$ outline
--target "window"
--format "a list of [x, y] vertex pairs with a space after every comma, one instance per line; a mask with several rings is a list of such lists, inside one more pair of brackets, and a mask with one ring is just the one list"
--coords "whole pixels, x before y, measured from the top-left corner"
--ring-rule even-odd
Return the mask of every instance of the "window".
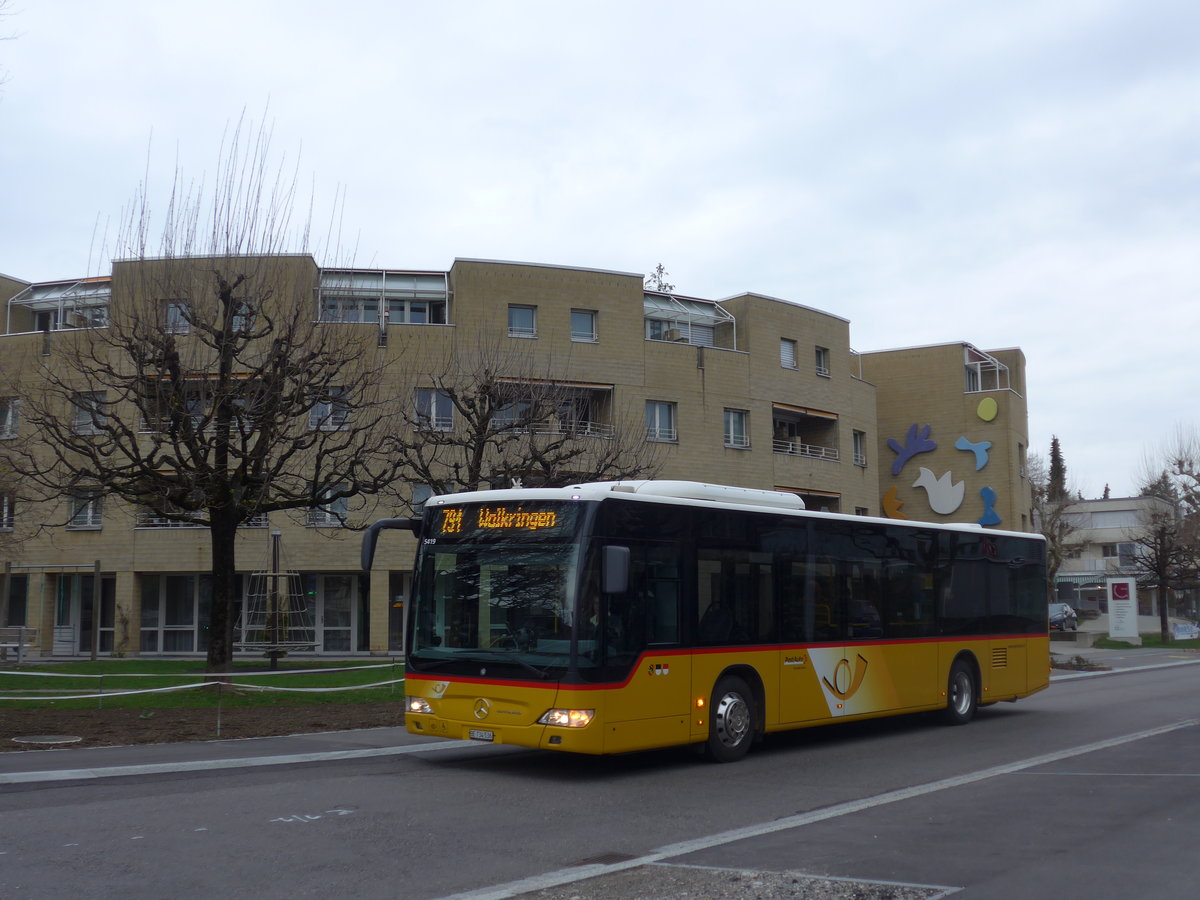
[[869, 516], [869, 511], [867, 507], [855, 507], [855, 516]]
[[189, 329], [189, 315], [187, 306], [183, 301], [168, 300], [162, 302], [162, 322], [164, 330], [168, 333], [187, 333]]
[[736, 409], [724, 409], [724, 443], [726, 447], [739, 448], [748, 448], [750, 444], [748, 429], [748, 411]]
[[792, 369], [797, 369], [797, 342], [791, 339], [781, 338], [780, 343], [780, 362], [782, 367]]
[[256, 321], [256, 317], [253, 309], [249, 303], [241, 302], [235, 308], [231, 317], [230, 323], [232, 332], [236, 334], [244, 334], [250, 331], [255, 327]]
[[0, 398], [0, 439], [13, 438], [18, 435], [19, 415], [19, 398], [13, 397]]
[[864, 432], [856, 430], [853, 433], [853, 457], [855, 465], [864, 467], [867, 465], [866, 442], [866, 436]]
[[418, 388], [415, 392], [415, 405], [418, 429], [429, 431], [451, 431], [453, 427], [453, 404], [447, 392], [431, 388]]
[[99, 493], [92, 491], [81, 491], [70, 498], [71, 506], [71, 514], [68, 526], [72, 528], [99, 528], [102, 524], [102, 497]]
[[11, 531], [14, 526], [14, 496], [10, 492], [0, 493], [0, 531]]
[[73, 396], [74, 415], [73, 419], [75, 432], [81, 434], [99, 434], [103, 429], [106, 422], [106, 401], [104, 392], [80, 392]]
[[676, 418], [676, 403], [670, 402], [648, 400], [645, 405], [646, 437], [648, 441], [673, 442], [677, 441]]
[[326, 322], [351, 323], [379, 323], [379, 305], [380, 301], [378, 296], [360, 296], [330, 293], [321, 297], [321, 321]]
[[531, 399], [520, 398], [506, 401], [495, 407], [492, 423], [496, 429], [527, 431], [533, 424], [533, 404]]
[[826, 377], [830, 377], [829, 356], [829, 352], [828, 348], [817, 346], [815, 349], [815, 366], [817, 374]]
[[597, 338], [596, 325], [596, 311], [573, 309], [571, 313], [571, 340], [578, 342], [596, 342]]
[[508, 308], [508, 333], [510, 337], [535, 338], [537, 334], [536, 327], [536, 314], [537, 308], [533, 306], [511, 305]]
[[1121, 542], [1119, 543], [1106, 543], [1101, 545], [1102, 551], [1102, 556], [1107, 559], [1117, 559], [1120, 566], [1129, 566], [1134, 564], [1136, 555], [1136, 544], [1133, 542]]
[[[308, 523], [309, 527], [330, 528], [343, 527], [348, 510], [348, 497], [337, 497], [308, 510]], [[340, 490], [341, 486], [326, 492], [326, 496], [336, 490]]]
[[670, 322], [659, 319], [647, 318], [645, 321], [646, 339], [651, 340], [666, 340], [665, 334], [671, 326]]
[[453, 492], [453, 486], [448, 483], [433, 485], [415, 482], [412, 486], [412, 495], [411, 506], [415, 512], [420, 512], [424, 505], [432, 496], [445, 494]]
[[420, 300], [405, 300], [392, 298], [388, 303], [389, 324], [446, 324], [446, 301]]
[[[209, 632], [205, 626], [211, 615], [212, 578], [208, 575], [169, 575], [143, 576], [141, 593], [140, 648], [142, 652], [194, 652], [207, 650]], [[240, 613], [241, 601], [235, 601], [233, 616], [236, 621]]]
[[330, 431], [345, 428], [348, 412], [348, 404], [345, 387], [330, 387], [327, 395], [319, 400], [311, 407], [309, 415], [309, 429]]
[[645, 326], [645, 336], [647, 340], [664, 341], [678, 343], [689, 343], [701, 346], [715, 346], [715, 330], [714, 326], [691, 323], [681, 323], [662, 319], [648, 318], [644, 320]]

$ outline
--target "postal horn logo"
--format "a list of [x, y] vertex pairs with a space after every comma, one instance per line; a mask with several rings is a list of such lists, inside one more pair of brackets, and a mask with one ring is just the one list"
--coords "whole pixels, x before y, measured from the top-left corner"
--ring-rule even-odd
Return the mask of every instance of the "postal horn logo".
[[822, 678], [823, 683], [830, 692], [841, 700], [846, 700], [852, 697], [859, 689], [864, 681], [868, 666], [868, 661], [859, 653], [852, 670], [849, 660], [843, 659], [838, 662], [834, 669], [832, 683], [829, 677]]
[[475, 700], [473, 712], [476, 718], [481, 720], [487, 718], [490, 712], [490, 704], [487, 699], [482, 698]]

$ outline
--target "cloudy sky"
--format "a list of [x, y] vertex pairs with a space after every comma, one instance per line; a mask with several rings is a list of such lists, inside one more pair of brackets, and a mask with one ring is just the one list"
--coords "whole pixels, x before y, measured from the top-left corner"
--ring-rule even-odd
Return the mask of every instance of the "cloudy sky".
[[1200, 359], [1200, 5], [1193, 0], [870, 0], [557, 2], [222, 0], [182, 4], [143, 0], [1, 0], [0, 41], [0, 271], [32, 282], [105, 272], [104, 235], [112, 236], [139, 183], [148, 176], [152, 198], [177, 169], [197, 179], [214, 170], [223, 133], [244, 114], [271, 126], [274, 152], [297, 163], [323, 233], [337, 207], [336, 245], [361, 266], [446, 269], [456, 257], [492, 258], [643, 272], [663, 262], [679, 292], [716, 299], [749, 289], [848, 317], [855, 350], [966, 340], [986, 349], [1021, 346], [1028, 359], [1031, 448], [1045, 455], [1058, 434], [1073, 484], [1087, 496], [1133, 494], [1144, 462], [1179, 426], [1196, 427]]

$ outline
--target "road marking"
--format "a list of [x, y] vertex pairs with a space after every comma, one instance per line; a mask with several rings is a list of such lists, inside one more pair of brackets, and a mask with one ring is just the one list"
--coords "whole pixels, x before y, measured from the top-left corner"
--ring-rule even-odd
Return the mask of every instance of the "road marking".
[[455, 748], [463, 749], [467, 744], [461, 741], [444, 741], [432, 743], [379, 748], [216, 760], [184, 761], [136, 765], [7, 773], [0, 773], [0, 785], [78, 780], [214, 770], [229, 768], [247, 768], [324, 761], [385, 757]]
[[661, 847], [642, 856], [617, 863], [570, 867], [512, 882], [449, 896], [441, 900], [504, 900], [524, 893], [552, 888], [594, 877], [659, 863], [665, 860], [751, 838], [756, 838], [903, 801], [1056, 762], [1079, 755], [1120, 746], [1195, 726], [1200, 722], [1193, 719], [1054, 752], [921, 785], [913, 786], [780, 819], [736, 829]]

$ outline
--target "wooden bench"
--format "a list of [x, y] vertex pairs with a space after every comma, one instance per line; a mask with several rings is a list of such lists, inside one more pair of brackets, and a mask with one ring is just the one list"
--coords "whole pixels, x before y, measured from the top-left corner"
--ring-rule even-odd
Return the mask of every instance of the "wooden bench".
[[5, 626], [0, 628], [0, 660], [6, 660], [9, 649], [16, 649], [18, 665], [23, 662], [26, 651], [37, 648], [37, 641], [38, 629], [24, 626]]

